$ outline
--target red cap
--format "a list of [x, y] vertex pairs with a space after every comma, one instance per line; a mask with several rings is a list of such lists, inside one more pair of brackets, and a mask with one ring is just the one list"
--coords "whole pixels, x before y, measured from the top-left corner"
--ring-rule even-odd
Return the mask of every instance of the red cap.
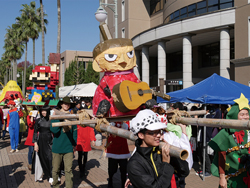
[[16, 105], [14, 101], [12, 100], [10, 100], [7, 105], [14, 105], [15, 106]]

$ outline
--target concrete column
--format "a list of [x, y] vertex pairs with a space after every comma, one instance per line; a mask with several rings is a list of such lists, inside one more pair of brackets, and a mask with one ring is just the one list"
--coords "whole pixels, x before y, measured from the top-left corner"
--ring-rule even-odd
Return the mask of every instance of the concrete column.
[[229, 29], [225, 28], [227, 29], [222, 29], [220, 33], [220, 76], [230, 79], [230, 38]]
[[[166, 50], [165, 41], [159, 41], [158, 44], [158, 86], [160, 85], [159, 78], [164, 78], [162, 79], [166, 80]], [[164, 85], [164, 93], [166, 92], [166, 88]]]
[[143, 46], [142, 49], [142, 81], [143, 81], [149, 84], [149, 46]]
[[192, 78], [192, 53], [191, 36], [189, 35], [185, 35], [187, 36], [183, 36], [183, 89], [189, 87], [193, 85]]
[[135, 50], [136, 61], [136, 65], [138, 66], [134, 67], [134, 69], [133, 69], [135, 74], [139, 80], [141, 79], [140, 72], [141, 64], [140, 51], [139, 50]]

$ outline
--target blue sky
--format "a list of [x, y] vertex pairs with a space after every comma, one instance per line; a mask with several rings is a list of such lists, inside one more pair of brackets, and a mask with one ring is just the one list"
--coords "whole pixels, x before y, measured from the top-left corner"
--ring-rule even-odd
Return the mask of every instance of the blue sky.
[[[99, 5], [99, 0], [61, 0], [61, 52], [68, 50], [88, 51], [92, 51], [95, 45], [99, 43], [99, 22], [95, 18], [95, 13]], [[21, 4], [30, 4], [31, 0], [0, 0], [0, 55], [4, 54], [4, 37], [6, 33], [6, 28], [14, 23], [15, 23], [15, 18], [20, 15]], [[51, 53], [55, 53], [57, 45], [57, 0], [43, 0], [44, 7], [44, 11], [48, 16], [46, 17], [49, 22], [47, 26], [47, 32], [45, 35], [45, 61], [47, 61], [47, 56]], [[42, 48], [41, 35], [36, 41], [36, 55], [35, 53], [36, 59], [36, 64], [42, 63]], [[33, 59], [33, 44], [31, 39], [28, 45], [28, 56], [27, 60], [32, 63]], [[40, 0], [35, 0], [37, 9], [40, 5]], [[24, 61], [25, 58], [23, 53], [22, 58], [16, 62]]]

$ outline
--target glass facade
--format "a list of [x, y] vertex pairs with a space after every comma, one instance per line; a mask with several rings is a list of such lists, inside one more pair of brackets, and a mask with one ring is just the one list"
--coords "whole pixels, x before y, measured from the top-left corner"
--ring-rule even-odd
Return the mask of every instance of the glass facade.
[[163, 9], [165, 1], [166, 0], [150, 0], [150, 15], [152, 15], [158, 12]]
[[182, 51], [178, 51], [180, 52], [171, 53], [167, 54], [166, 61], [167, 59], [167, 64], [166, 62], [167, 68], [167, 72], [171, 72], [182, 71], [183, 67], [183, 55]]
[[[198, 60], [199, 68], [211, 67], [216, 66], [220, 66], [220, 44], [221, 43], [218, 42], [214, 43], [202, 46], [199, 46], [198, 56]], [[230, 59], [234, 59], [234, 39], [230, 39]]]
[[164, 21], [165, 24], [170, 22], [180, 20], [184, 18], [190, 17], [206, 13], [223, 9], [229, 8], [234, 6], [234, 0], [205, 0], [200, 2], [199, 2], [182, 8], [169, 15]]

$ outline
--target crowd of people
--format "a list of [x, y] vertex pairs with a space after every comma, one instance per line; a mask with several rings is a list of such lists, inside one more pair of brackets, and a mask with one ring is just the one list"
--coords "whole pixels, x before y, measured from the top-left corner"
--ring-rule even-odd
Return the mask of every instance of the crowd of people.
[[[235, 146], [229, 138], [229, 134], [235, 134], [240, 144], [246, 144], [248, 140], [242, 138], [248, 136], [248, 132], [243, 132], [243, 137], [237, 137], [239, 130], [233, 129], [225, 129], [206, 127], [206, 138], [203, 135], [203, 127], [198, 126], [184, 125], [179, 123], [173, 124], [169, 121], [164, 108], [156, 104], [147, 109], [141, 110], [131, 121], [110, 123], [113, 126], [124, 129], [129, 130], [138, 137], [135, 143], [135, 149], [132, 154], [129, 151], [127, 141], [125, 138], [109, 134], [105, 148], [108, 161], [108, 173], [109, 177], [108, 184], [109, 188], [113, 188], [113, 177], [119, 168], [121, 176], [122, 187], [128, 187], [132, 184], [134, 188], [147, 187], [160, 187], [183, 188], [186, 186], [185, 179], [189, 174], [194, 162], [198, 162], [197, 175], [208, 177], [216, 172], [220, 178], [220, 186], [224, 188], [234, 183], [233, 177], [229, 182], [225, 175], [225, 170], [229, 168], [225, 166], [227, 153], [218, 142], [222, 143], [221, 139], [223, 136], [227, 148]], [[16, 105], [15, 101], [7, 101], [0, 103], [0, 116], [1, 138], [5, 140], [6, 130], [10, 134], [11, 153], [18, 152], [22, 137], [27, 131], [27, 137], [24, 144], [28, 146], [28, 169], [35, 174], [35, 180], [40, 181], [46, 178], [53, 187], [59, 187], [61, 175], [65, 175], [65, 181], [66, 187], [73, 188], [73, 175], [72, 170], [74, 151], [78, 152], [79, 178], [81, 178], [87, 175], [86, 170], [86, 166], [88, 159], [88, 152], [91, 151], [91, 146], [95, 146], [96, 136], [102, 134], [91, 128], [77, 125], [58, 127], [52, 127], [52, 122], [58, 122], [61, 120], [50, 120], [50, 116], [55, 114], [55, 109], [67, 114], [76, 114], [79, 110], [92, 108], [91, 99], [79, 100], [72, 101], [69, 97], [64, 97], [55, 108], [47, 105], [26, 107], [20, 104]], [[245, 106], [241, 109], [237, 103], [231, 107], [231, 111], [228, 105], [192, 105], [190, 111], [201, 110], [206, 110], [206, 114], [197, 116], [194, 118], [213, 118], [220, 119], [224, 118], [231, 119], [249, 120], [249, 106]], [[169, 155], [170, 144], [189, 151], [189, 155], [187, 159], [183, 161]], [[168, 110], [188, 111], [185, 104], [178, 102], [171, 105]], [[206, 144], [205, 154], [203, 151], [203, 139], [206, 139]], [[165, 142], [160, 151], [159, 147], [161, 141]], [[205, 163], [205, 172], [202, 172], [202, 164]], [[242, 186], [244, 182], [238, 184]], [[248, 153], [248, 150], [242, 154]]]

